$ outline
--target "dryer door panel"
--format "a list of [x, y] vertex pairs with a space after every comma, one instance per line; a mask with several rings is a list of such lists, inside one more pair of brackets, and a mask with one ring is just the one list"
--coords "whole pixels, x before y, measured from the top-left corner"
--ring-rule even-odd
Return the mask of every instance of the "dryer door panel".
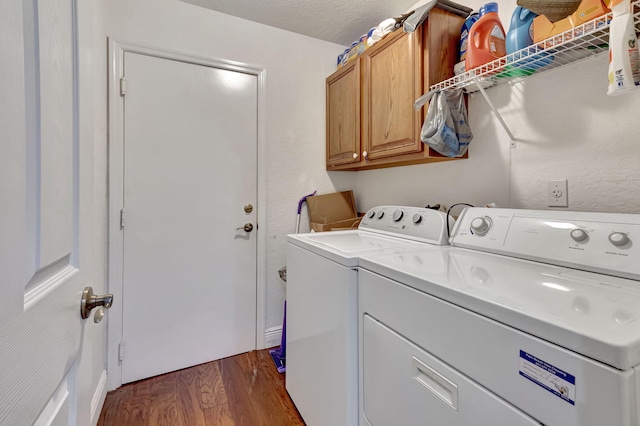
[[373, 426], [403, 425], [448, 426], [466, 426], [474, 424], [490, 424], [494, 426], [511, 426], [538, 425], [541, 424], [475, 382], [450, 367], [368, 315], [364, 315], [363, 354], [364, 365], [363, 374], [363, 399], [365, 419]]

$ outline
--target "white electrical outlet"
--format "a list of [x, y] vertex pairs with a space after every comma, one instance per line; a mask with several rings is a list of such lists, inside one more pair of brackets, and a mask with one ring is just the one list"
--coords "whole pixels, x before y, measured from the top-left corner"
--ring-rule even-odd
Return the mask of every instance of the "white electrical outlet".
[[547, 198], [549, 207], [568, 207], [568, 186], [566, 178], [565, 180], [552, 180], [548, 181]]

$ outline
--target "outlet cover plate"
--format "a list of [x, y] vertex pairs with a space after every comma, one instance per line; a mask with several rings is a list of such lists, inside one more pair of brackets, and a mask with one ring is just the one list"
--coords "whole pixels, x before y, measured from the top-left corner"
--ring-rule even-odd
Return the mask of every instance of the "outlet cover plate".
[[568, 207], [568, 184], [566, 179], [564, 180], [552, 180], [548, 181], [547, 195], [548, 205], [550, 207]]

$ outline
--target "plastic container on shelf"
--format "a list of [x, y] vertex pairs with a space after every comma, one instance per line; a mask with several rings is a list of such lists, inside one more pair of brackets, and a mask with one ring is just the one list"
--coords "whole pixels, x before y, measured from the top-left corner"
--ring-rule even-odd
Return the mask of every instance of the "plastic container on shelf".
[[518, 62], [514, 65], [509, 64], [505, 67], [505, 71], [499, 76], [512, 77], [518, 77], [531, 75], [539, 68], [550, 64], [553, 60], [553, 56], [546, 52], [536, 53], [536, 48], [526, 49], [533, 44], [533, 23], [534, 19], [537, 15], [528, 9], [518, 6], [514, 11], [512, 15], [509, 29], [506, 35], [506, 54], [510, 55], [516, 52], [521, 51], [515, 55], [507, 57], [508, 62]]
[[460, 36], [459, 57], [460, 62], [465, 60], [467, 55], [466, 55], [468, 43], [469, 32], [472, 26], [479, 18], [479, 14], [474, 12], [469, 15], [466, 19], [461, 28]]
[[509, 29], [506, 36], [506, 50], [507, 54], [510, 54], [521, 49], [523, 49], [533, 44], [533, 20], [537, 15], [524, 7], [517, 6], [512, 15]]
[[469, 34], [465, 67], [467, 71], [485, 64], [505, 56], [506, 54], [506, 48], [505, 43], [506, 35], [498, 14], [498, 4], [493, 2], [483, 5], [480, 9], [480, 14], [479, 18], [471, 27]]

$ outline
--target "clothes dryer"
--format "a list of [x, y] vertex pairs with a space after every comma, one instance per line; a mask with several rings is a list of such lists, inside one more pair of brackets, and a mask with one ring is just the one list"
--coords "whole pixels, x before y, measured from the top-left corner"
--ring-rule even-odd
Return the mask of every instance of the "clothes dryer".
[[361, 258], [359, 279], [360, 375], [360, 425], [372, 426], [425, 424], [454, 426], [470, 424], [508, 426], [526, 425], [567, 426], [640, 426], [640, 215], [498, 209], [469, 208], [459, 217], [450, 240], [452, 246], [436, 251], [413, 249], [398, 253], [367, 254]]

